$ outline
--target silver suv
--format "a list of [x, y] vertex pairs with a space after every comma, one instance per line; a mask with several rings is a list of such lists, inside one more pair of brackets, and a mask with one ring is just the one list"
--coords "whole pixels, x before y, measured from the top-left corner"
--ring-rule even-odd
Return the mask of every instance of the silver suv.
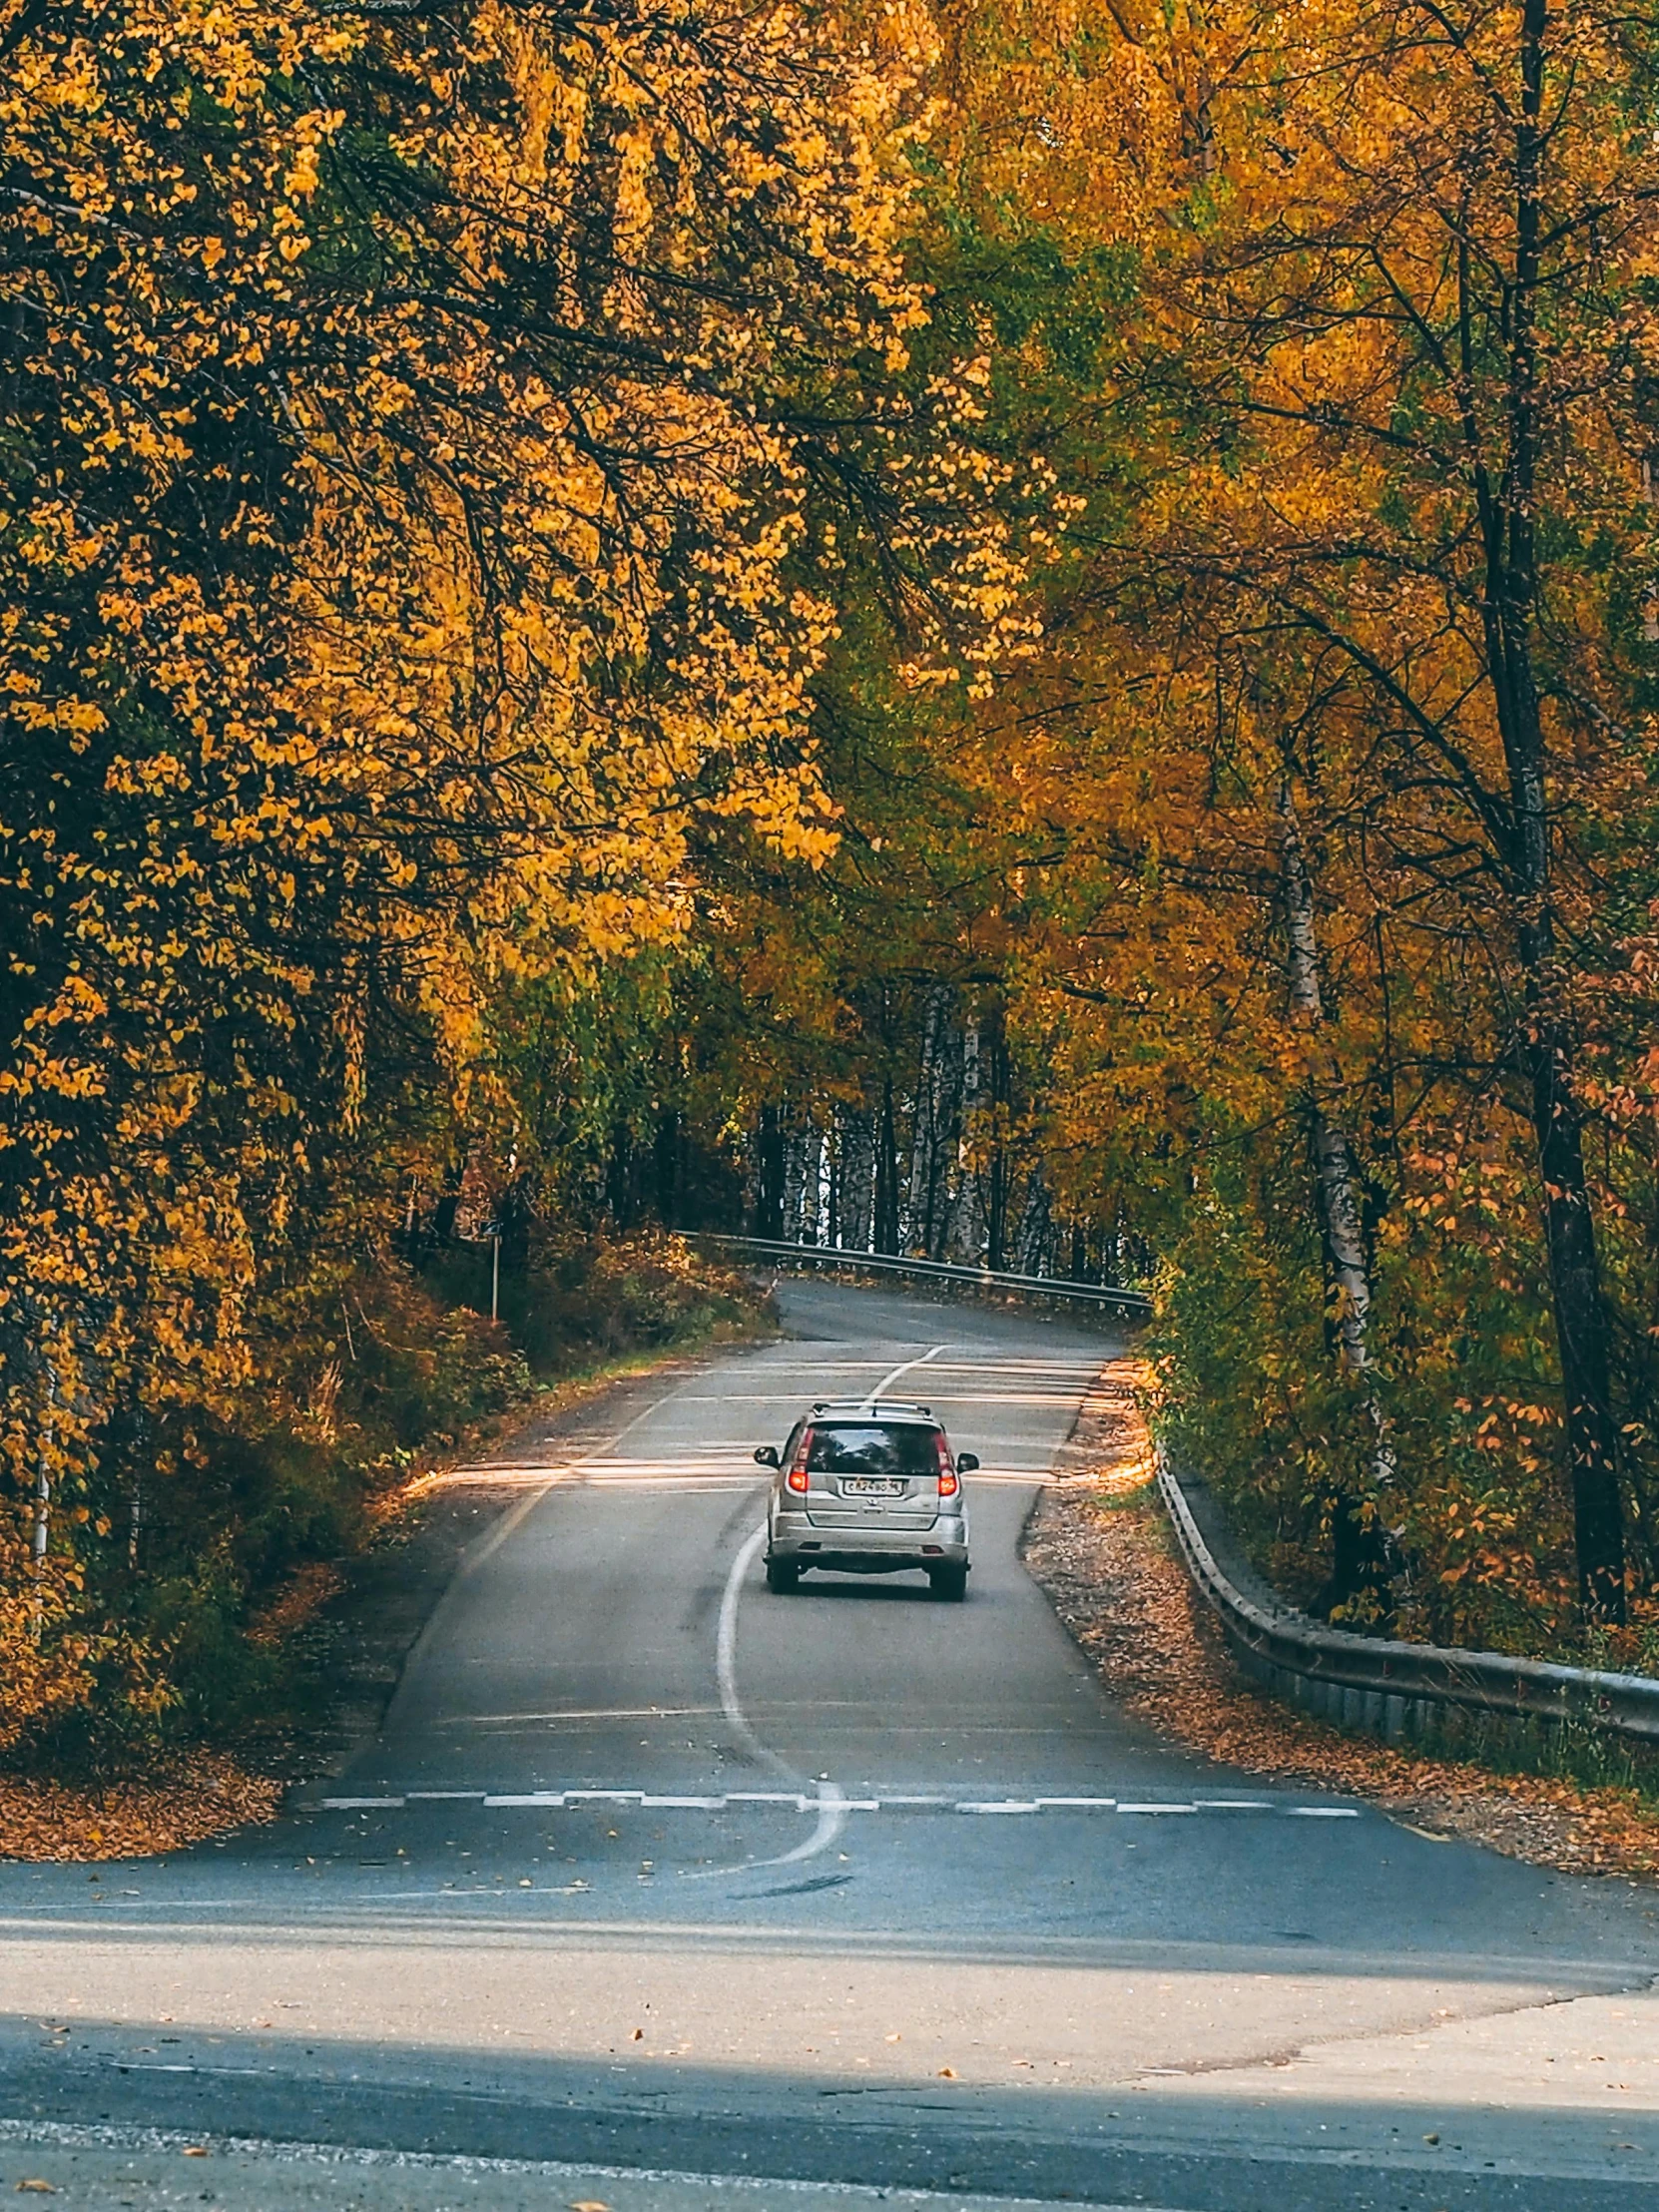
[[953, 1602], [965, 1598], [969, 1568], [968, 1520], [961, 1478], [980, 1464], [970, 1451], [953, 1456], [943, 1428], [924, 1405], [886, 1400], [851, 1399], [820, 1402], [795, 1427], [781, 1454], [771, 1445], [757, 1449], [755, 1460], [776, 1470], [769, 1505], [767, 1580], [774, 1593], [794, 1591], [804, 1571], [815, 1567], [852, 1573], [926, 1572], [934, 1595]]

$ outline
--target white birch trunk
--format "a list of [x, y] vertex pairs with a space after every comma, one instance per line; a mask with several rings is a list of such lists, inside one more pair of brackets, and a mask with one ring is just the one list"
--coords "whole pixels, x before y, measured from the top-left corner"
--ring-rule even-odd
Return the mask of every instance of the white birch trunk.
[[803, 1136], [798, 1128], [788, 1128], [784, 1141], [784, 1184], [782, 1236], [786, 1242], [802, 1242], [806, 1173], [806, 1154]]
[[[1312, 1103], [1315, 1164], [1320, 1206], [1340, 1298], [1338, 1330], [1344, 1368], [1358, 1379], [1367, 1376], [1373, 1366], [1369, 1335], [1372, 1296], [1356, 1174], [1348, 1134], [1315, 1097]], [[1294, 1011], [1309, 1029], [1319, 1029], [1324, 1020], [1314, 899], [1288, 778], [1281, 788], [1280, 811], [1291, 997]], [[1367, 1408], [1376, 1439], [1372, 1473], [1380, 1485], [1390, 1480], [1396, 1468], [1382, 1405], [1373, 1386], [1367, 1393]]]
[[32, 1609], [32, 1629], [34, 1641], [40, 1642], [44, 1625], [44, 1601], [38, 1585], [44, 1574], [49, 1547], [53, 1485], [52, 1460], [55, 1438], [56, 1376], [50, 1365], [47, 1370], [47, 1393], [45, 1414], [38, 1451], [31, 1550], [34, 1575], [37, 1583]]
[[830, 1141], [824, 1131], [815, 1129], [810, 1134], [806, 1177], [809, 1203], [804, 1221], [803, 1241], [819, 1244], [828, 1243], [830, 1191]]
[[980, 1033], [977, 1021], [969, 1021], [962, 1030], [959, 1123], [950, 1224], [944, 1257], [972, 1267], [980, 1264], [984, 1244], [979, 1176], [972, 1155], [980, 1088]]
[[919, 1066], [915, 1094], [909, 1174], [904, 1206], [903, 1239], [906, 1249], [920, 1248], [923, 1257], [932, 1257], [930, 1247], [937, 1234], [939, 1079], [940, 1046], [945, 1017], [945, 990], [936, 985], [928, 990], [924, 1011]]
[[[1320, 1206], [1341, 1299], [1339, 1332], [1344, 1364], [1353, 1374], [1364, 1374], [1371, 1364], [1367, 1330], [1372, 1298], [1352, 1156], [1347, 1135], [1315, 1098], [1313, 1105], [1314, 1147]], [[1295, 1012], [1307, 1028], [1316, 1029], [1324, 1022], [1314, 901], [1289, 783], [1282, 787], [1280, 806], [1284, 888], [1286, 905], [1291, 1000]]]

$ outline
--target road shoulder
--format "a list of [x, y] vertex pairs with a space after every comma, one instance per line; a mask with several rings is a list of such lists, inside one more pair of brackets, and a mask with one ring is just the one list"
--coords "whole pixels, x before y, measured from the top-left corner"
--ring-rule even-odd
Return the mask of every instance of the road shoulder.
[[252, 1747], [181, 1747], [146, 1773], [82, 1782], [0, 1773], [0, 1862], [94, 1862], [151, 1857], [211, 1841], [272, 1819], [306, 1785], [339, 1773], [377, 1733], [407, 1659], [468, 1551], [526, 1494], [524, 1476], [476, 1470], [592, 1447], [626, 1424], [655, 1397], [745, 1346], [773, 1341], [770, 1324], [724, 1332], [702, 1346], [634, 1356], [610, 1373], [557, 1383], [413, 1477], [384, 1513], [370, 1548], [332, 1569], [325, 1601], [290, 1629], [311, 1645], [311, 1662], [328, 1683], [328, 1695], [309, 1726], [280, 1740]]
[[1117, 1703], [1164, 1736], [1247, 1773], [1336, 1791], [1370, 1801], [1421, 1836], [1478, 1843], [1522, 1861], [1572, 1874], [1659, 1882], [1659, 1815], [1637, 1792], [1529, 1774], [1499, 1775], [1472, 1763], [1433, 1758], [1336, 1730], [1278, 1705], [1242, 1677], [1179, 1558], [1153, 1479], [1151, 1444], [1137, 1398], [1137, 1362], [1109, 1361], [1067, 1450], [1067, 1477], [1041, 1493], [1022, 1542], [1023, 1561]]

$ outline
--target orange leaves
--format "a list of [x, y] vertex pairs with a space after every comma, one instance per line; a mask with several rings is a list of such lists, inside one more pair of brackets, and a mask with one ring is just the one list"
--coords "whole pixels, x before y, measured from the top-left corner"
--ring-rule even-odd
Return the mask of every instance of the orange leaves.
[[58, 1715], [73, 1709], [91, 1687], [90, 1659], [95, 1655], [87, 1639], [53, 1633], [71, 1614], [75, 1592], [74, 1577], [58, 1569], [38, 1577], [25, 1556], [24, 1531], [19, 1531], [9, 1560], [0, 1552], [0, 1660], [4, 1667], [8, 1693], [0, 1709], [0, 1753], [7, 1751]]
[[172, 1761], [168, 1771], [153, 1779], [78, 1787], [44, 1783], [37, 1778], [0, 1780], [0, 1851], [10, 1858], [33, 1861], [142, 1858], [180, 1849], [235, 1828], [271, 1818], [280, 1806], [282, 1783], [250, 1773], [231, 1759], [200, 1751]]
[[[1309, 1177], [1310, 1128], [1339, 1122], [1355, 1155], [1397, 1517], [1408, 1522], [1424, 1616], [1450, 1590], [1457, 1620], [1508, 1637], [1529, 1608], [1548, 1633], [1572, 1540], [1569, 1483], [1614, 1462], [1564, 1434], [1557, 1365], [1607, 1333], [1616, 1418], [1653, 1400], [1651, 864], [1653, 517], [1646, 418], [1627, 377], [1634, 281], [1659, 260], [1659, 151], [1628, 126], [1641, 80], [1615, 11], [1324, 4], [1289, 11], [1028, 4], [953, 26], [948, 131], [966, 177], [959, 196], [1001, 251], [1063, 266], [1052, 293], [1025, 275], [1017, 369], [1041, 391], [1040, 434], [1091, 501], [1015, 709], [982, 717], [985, 804], [1006, 833], [1054, 856], [1020, 870], [1022, 1027], [1054, 1086], [1047, 1125], [1068, 1189], [1146, 1220], [1167, 1255], [1205, 1463], [1290, 1522], [1290, 1467], [1361, 1495], [1368, 1443], [1322, 1376], [1352, 1298], [1332, 1292], [1333, 1238]], [[1272, 821], [1282, 791], [1305, 822], [1327, 1019], [1295, 1019]], [[1062, 375], [1065, 303], [1117, 256], [1118, 288]], [[1561, 1220], [1593, 1218], [1600, 1253], [1550, 1295]], [[1622, 1427], [1626, 1500], [1653, 1495], [1652, 1450], [1640, 1418]], [[1530, 766], [1515, 751], [1517, 684], [1541, 702]], [[1520, 90], [1536, 68], [1551, 125], [1528, 146]], [[1539, 1146], [1581, 1119], [1587, 1189], [1558, 1142], [1545, 1175]], [[1560, 1041], [1554, 1091], [1524, 1064], [1542, 1038]], [[1529, 788], [1538, 817], [1522, 839], [1514, 809]], [[1606, 1393], [1576, 1377], [1569, 1410]]]

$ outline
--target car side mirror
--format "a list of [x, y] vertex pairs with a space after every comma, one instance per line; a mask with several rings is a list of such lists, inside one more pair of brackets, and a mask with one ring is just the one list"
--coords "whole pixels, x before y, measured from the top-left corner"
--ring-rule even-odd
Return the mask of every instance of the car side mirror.
[[764, 1445], [755, 1449], [754, 1456], [756, 1463], [776, 1469], [780, 1464], [779, 1454], [777, 1448], [770, 1445]]
[[956, 1461], [957, 1468], [959, 1473], [968, 1473], [978, 1470], [981, 1463], [977, 1455], [970, 1451], [958, 1453]]

